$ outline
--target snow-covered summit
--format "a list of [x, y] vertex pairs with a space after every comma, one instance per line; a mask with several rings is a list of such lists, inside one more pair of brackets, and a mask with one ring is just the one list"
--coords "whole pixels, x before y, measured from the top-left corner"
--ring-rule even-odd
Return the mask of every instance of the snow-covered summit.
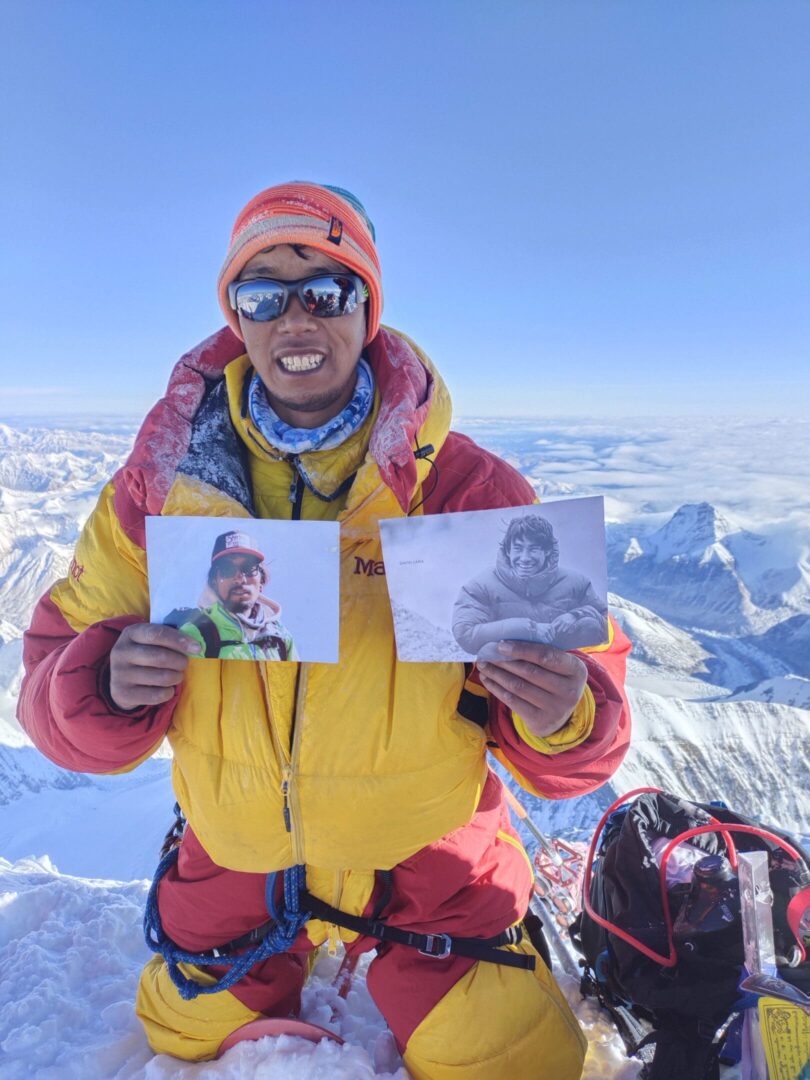
[[678, 698], [631, 687], [628, 694], [633, 720], [633, 739], [626, 759], [608, 785], [583, 798], [555, 802], [522, 796], [540, 827], [549, 834], [588, 840], [599, 817], [615, 797], [638, 787], [654, 786], [700, 801], [720, 799], [733, 808], [806, 836], [810, 833], [810, 807], [804, 795], [810, 762], [807, 734], [807, 714], [803, 709], [780, 703], [778, 696], [703, 701]]
[[726, 537], [737, 531], [728, 519], [709, 503], [704, 502], [696, 504], [686, 504], [681, 506], [664, 526], [652, 534], [648, 539], [645, 547], [658, 563], [683, 557], [704, 559], [707, 550], [721, 544]]
[[652, 610], [676, 625], [728, 633], [763, 632], [795, 614], [810, 614], [810, 575], [806, 548], [797, 540], [780, 533], [770, 536], [756, 534], [736, 524], [732, 518], [707, 502], [681, 505], [664, 525], [652, 532], [627, 535], [627, 528], [616, 529], [609, 550], [609, 570], [612, 590]]

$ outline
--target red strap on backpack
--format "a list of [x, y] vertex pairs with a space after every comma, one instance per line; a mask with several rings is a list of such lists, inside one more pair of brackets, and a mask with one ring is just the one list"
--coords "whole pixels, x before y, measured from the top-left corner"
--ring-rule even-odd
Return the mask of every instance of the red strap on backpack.
[[810, 936], [810, 885], [801, 890], [790, 900], [787, 910], [787, 919], [791, 930], [798, 941], [800, 949], [804, 948], [803, 943], [805, 938]]
[[[766, 830], [753, 826], [724, 823], [712, 819], [713, 823], [686, 830], [670, 841], [662, 855], [659, 875], [662, 904], [669, 948], [669, 953], [665, 956], [650, 948], [624, 930], [600, 916], [593, 909], [590, 902], [590, 891], [592, 867], [599, 838], [609, 816], [622, 804], [640, 794], [649, 793], [664, 794], [661, 788], [645, 787], [630, 791], [615, 801], [604, 813], [595, 831], [588, 854], [583, 884], [583, 906], [590, 918], [599, 925], [617, 936], [660, 965], [666, 967], [675, 967], [678, 959], [673, 940], [672, 920], [666, 884], [666, 866], [672, 851], [681, 843], [697, 835], [720, 832], [728, 848], [729, 860], [733, 868], [737, 868], [737, 857], [730, 832], [751, 834], [775, 843], [798, 862], [802, 861], [801, 856], [790, 844]], [[803, 942], [792, 926], [797, 939], [803, 962], [807, 958]]]

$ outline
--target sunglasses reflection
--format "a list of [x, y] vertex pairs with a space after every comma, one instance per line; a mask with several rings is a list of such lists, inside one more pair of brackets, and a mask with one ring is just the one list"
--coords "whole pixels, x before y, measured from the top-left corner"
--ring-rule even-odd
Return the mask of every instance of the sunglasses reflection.
[[353, 313], [367, 295], [361, 279], [354, 276], [330, 276], [303, 279], [295, 282], [284, 282], [268, 280], [244, 283], [236, 289], [232, 300], [237, 311], [246, 318], [259, 321], [268, 321], [278, 318], [287, 311], [292, 293], [296, 295], [305, 311], [309, 314], [322, 318], [336, 317]]
[[[320, 287], [317, 292], [311, 287], [304, 290], [303, 294], [307, 311], [318, 316], [331, 316], [345, 314], [350, 297], [353, 293], [353, 284], [345, 279], [334, 279], [334, 283], [328, 288]], [[334, 288], [338, 286], [339, 291]]]

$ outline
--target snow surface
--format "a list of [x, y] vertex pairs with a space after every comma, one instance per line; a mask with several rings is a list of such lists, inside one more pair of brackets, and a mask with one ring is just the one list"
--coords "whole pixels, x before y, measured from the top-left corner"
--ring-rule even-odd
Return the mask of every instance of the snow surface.
[[421, 613], [405, 606], [392, 601], [398, 656], [402, 659], [411, 662], [430, 661], [439, 655], [448, 660], [467, 661], [469, 656], [457, 643], [449, 630], [436, 625]]
[[[717, 797], [784, 827], [810, 833], [810, 808], [806, 794], [810, 660], [810, 438], [806, 426], [725, 421], [701, 431], [677, 422], [600, 423], [474, 420], [463, 429], [521, 469], [543, 498], [606, 493], [614, 611], [636, 646], [628, 671], [636, 737], [627, 759], [610, 784], [587, 798], [554, 803], [525, 799], [541, 829], [581, 839], [617, 793], [651, 782], [700, 798]], [[348, 1045], [310, 1044], [286, 1038], [238, 1046], [219, 1062], [194, 1067], [151, 1055], [132, 1007], [138, 974], [148, 954], [141, 932], [143, 901], [163, 835], [172, 821], [168, 750], [131, 773], [113, 777], [82, 776], [59, 769], [36, 752], [13, 718], [21, 671], [21, 637], [36, 598], [67, 568], [78, 530], [131, 443], [135, 426], [117, 421], [102, 427], [75, 421], [58, 427], [0, 426], [0, 1078], [139, 1077], [406, 1077], [389, 1033], [367, 992], [362, 965], [346, 1003], [331, 986], [340, 958], [320, 957], [304, 999], [304, 1018], [339, 1031]], [[591, 1043], [585, 1077], [630, 1080], [640, 1067], [626, 1060], [617, 1034], [592, 1002], [582, 1002], [571, 979], [559, 977]]]
[[[303, 994], [301, 1019], [332, 1030], [346, 1040], [342, 1047], [327, 1040], [315, 1045], [290, 1036], [237, 1045], [218, 1061], [198, 1065], [186, 1064], [166, 1055], [153, 1056], [133, 1008], [140, 970], [149, 957], [140, 926], [148, 882], [124, 882], [62, 875], [46, 856], [11, 862], [0, 857], [0, 1075], [5, 1080], [63, 1080], [195, 1078], [283, 1080], [328, 1077], [332, 1080], [361, 1080], [366, 1077], [408, 1078], [387, 1026], [367, 991], [364, 975], [370, 958], [363, 957], [346, 1000], [340, 998], [333, 984], [341, 958], [322, 955]], [[590, 1044], [585, 1077], [630, 1080], [638, 1075], [639, 1065], [626, 1060], [614, 1032], [592, 1003], [581, 1002], [573, 979], [559, 979], [588, 1034]]]
[[727, 700], [760, 700], [784, 704], [810, 711], [810, 680], [796, 675], [785, 675], [767, 679], [750, 687], [745, 688], [730, 696]]

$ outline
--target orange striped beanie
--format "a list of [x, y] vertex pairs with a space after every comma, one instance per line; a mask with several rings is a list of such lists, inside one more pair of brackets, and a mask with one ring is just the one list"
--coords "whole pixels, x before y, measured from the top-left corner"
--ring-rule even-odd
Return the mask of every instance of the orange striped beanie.
[[380, 322], [383, 300], [380, 265], [375, 243], [374, 228], [360, 201], [351, 193], [340, 188], [301, 181], [293, 181], [266, 189], [253, 198], [238, 215], [232, 232], [230, 246], [218, 278], [218, 293], [220, 305], [232, 330], [241, 338], [237, 313], [231, 309], [228, 297], [228, 287], [255, 254], [272, 246], [288, 244], [301, 244], [317, 249], [348, 267], [362, 278], [369, 291], [366, 344], [376, 335]]

